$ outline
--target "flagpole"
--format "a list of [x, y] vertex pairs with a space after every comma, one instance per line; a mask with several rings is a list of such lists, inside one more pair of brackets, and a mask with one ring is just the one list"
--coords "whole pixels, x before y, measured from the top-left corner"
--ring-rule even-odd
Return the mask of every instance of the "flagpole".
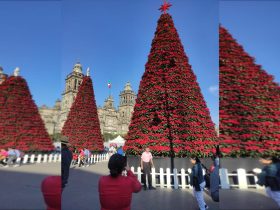
[[109, 94], [109, 98], [111, 95], [111, 83], [112, 82], [108, 81]]

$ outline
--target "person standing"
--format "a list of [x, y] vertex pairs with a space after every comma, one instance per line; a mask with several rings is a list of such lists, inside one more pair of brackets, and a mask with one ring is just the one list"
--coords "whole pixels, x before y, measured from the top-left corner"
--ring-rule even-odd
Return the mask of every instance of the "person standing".
[[69, 149], [69, 148], [67, 147], [71, 145], [67, 139], [65, 138], [61, 140], [62, 151], [61, 149], [62, 159], [61, 169], [62, 171], [61, 176], [62, 186], [62, 190], [63, 190], [68, 182], [70, 166], [72, 161], [72, 153]]
[[277, 204], [280, 209], [280, 162], [278, 158], [274, 157], [269, 157], [267, 156], [262, 158], [258, 161], [264, 165], [265, 165], [260, 174], [258, 174], [258, 180], [257, 184], [261, 185], [262, 187], [264, 184], [266, 191], [267, 195], [274, 200]]
[[84, 148], [84, 162], [86, 166], [89, 166], [90, 164], [89, 157], [90, 159], [90, 151], [86, 148]]
[[79, 163], [79, 167], [83, 166], [84, 168], [85, 166], [85, 154], [83, 149], [80, 149], [79, 158], [80, 162]]
[[203, 194], [203, 190], [204, 190], [206, 184], [204, 179], [203, 174], [201, 162], [199, 158], [197, 157], [192, 157], [190, 160], [190, 161], [193, 165], [192, 170], [192, 172], [190, 176], [190, 183], [192, 187], [193, 185], [193, 192], [198, 204], [200, 210], [204, 210], [209, 208], [206, 204], [204, 200]]
[[212, 200], [216, 202], [219, 202], [219, 185], [220, 179], [219, 174], [220, 162], [220, 158], [222, 155], [220, 151], [219, 146], [217, 146], [216, 149], [216, 153], [213, 158], [213, 164], [210, 169], [210, 189]]
[[152, 158], [153, 158], [149, 148], [147, 146], [145, 149], [145, 152], [142, 153], [141, 160], [141, 170], [143, 170], [143, 174], [144, 190], [147, 190], [146, 179], [148, 176], [148, 181], [149, 189], [152, 190], [156, 189], [156, 188], [152, 186], [152, 180], [151, 171], [151, 167], [155, 168], [154, 167], [154, 164]]
[[211, 197], [213, 201], [218, 202], [219, 202], [219, 184], [220, 180], [219, 173], [219, 158], [218, 156], [214, 158], [213, 165], [210, 170], [210, 187]]
[[[127, 158], [119, 154], [113, 154], [109, 160], [108, 167], [110, 171], [110, 175], [100, 177], [98, 186], [99, 192], [99, 197], [101, 206], [101, 210], [130, 210], [131, 208], [132, 193], [138, 193], [141, 189], [141, 184], [131, 170], [127, 164]], [[122, 173], [125, 169], [127, 173], [127, 176], [123, 176]]]

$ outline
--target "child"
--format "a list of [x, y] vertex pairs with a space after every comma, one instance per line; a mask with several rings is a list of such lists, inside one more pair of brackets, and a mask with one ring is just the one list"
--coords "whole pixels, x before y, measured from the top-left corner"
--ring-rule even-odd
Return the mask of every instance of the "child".
[[201, 163], [199, 158], [198, 157], [194, 157], [190, 159], [190, 162], [193, 164], [191, 176], [191, 183], [190, 183], [193, 187], [193, 192], [196, 199], [198, 203], [200, 210], [204, 210], [209, 208], [206, 204], [204, 200], [203, 193], [204, 188], [206, 184], [204, 179], [203, 174]]

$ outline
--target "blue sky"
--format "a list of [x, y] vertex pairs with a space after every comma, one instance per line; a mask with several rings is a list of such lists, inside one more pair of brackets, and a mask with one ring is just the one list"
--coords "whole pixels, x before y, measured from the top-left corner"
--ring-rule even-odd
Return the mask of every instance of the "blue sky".
[[[119, 94], [127, 81], [131, 82], [133, 89], [137, 92], [141, 77], [144, 72], [144, 67], [147, 60], [158, 19], [161, 13], [158, 9], [163, 1], [159, 0], [143, 0], [139, 1], [123, 0], [71, 0], [63, 1], [36, 1], [22, 2], [14, 1], [6, 2], [0, 1], [0, 26], [6, 30], [1, 32], [0, 47], [0, 63], [4, 68], [5, 72], [11, 73], [14, 67], [19, 66], [22, 74], [27, 80], [35, 101], [39, 106], [45, 104], [52, 107], [56, 98], [61, 98], [61, 94], [64, 89], [64, 78], [70, 73], [75, 62], [79, 59], [85, 72], [87, 67], [91, 67], [91, 76], [93, 80], [97, 105], [102, 105], [109, 92], [107, 86], [108, 79], [112, 84], [112, 94], [115, 100], [115, 106], [118, 106]], [[218, 96], [217, 92], [218, 78], [218, 0], [173, 0], [170, 11], [186, 52], [197, 78], [214, 122], [218, 123]]]
[[220, 21], [223, 26], [228, 29], [235, 39], [243, 46], [247, 53], [256, 58], [256, 63], [262, 65], [263, 69], [275, 77], [276, 82], [280, 83], [280, 62], [279, 58], [280, 52], [280, 29], [279, 25], [280, 15], [280, 1], [266, 1], [221, 1], [219, 6], [220, 12]]
[[35, 102], [39, 105], [45, 104], [52, 105], [56, 99], [60, 97], [61, 59], [61, 26], [62, 22], [61, 15], [61, 9], [60, 2], [56, 2], [42, 1], [38, 2], [32, 1], [0, 1], [0, 25], [1, 29], [0, 36], [0, 66], [2, 66], [7, 74], [12, 74], [14, 68], [18, 66], [21, 70], [21, 74], [27, 81]]

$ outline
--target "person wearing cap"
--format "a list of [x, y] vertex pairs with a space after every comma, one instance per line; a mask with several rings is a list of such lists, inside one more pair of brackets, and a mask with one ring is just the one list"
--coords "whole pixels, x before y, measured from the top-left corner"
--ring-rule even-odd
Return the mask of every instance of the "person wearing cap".
[[63, 190], [68, 182], [70, 166], [72, 161], [72, 153], [69, 149], [69, 148], [67, 147], [71, 145], [68, 140], [69, 139], [63, 138], [61, 141], [62, 151], [61, 149], [62, 159], [61, 169], [62, 171], [61, 176], [62, 186], [62, 190]]
[[191, 174], [190, 175], [190, 185], [193, 186], [193, 193], [196, 199], [200, 210], [204, 210], [209, 208], [206, 204], [204, 200], [203, 194], [203, 190], [204, 190], [206, 184], [204, 179], [201, 162], [199, 158], [197, 157], [192, 157], [190, 160], [190, 161], [193, 165]]
[[[119, 154], [113, 154], [109, 160], [108, 167], [110, 171], [110, 175], [106, 176], [102, 176], [99, 180], [98, 188], [99, 192], [99, 197], [101, 206], [101, 210], [130, 210], [131, 208], [132, 193], [136, 193], [140, 191], [142, 187], [136, 176], [132, 172], [127, 164], [127, 160], [126, 156], [123, 156]], [[123, 176], [123, 171], [126, 171], [127, 176]]]
[[257, 184], [258, 184], [265, 187], [267, 195], [275, 201], [280, 209], [280, 162], [279, 158], [273, 157], [265, 156], [259, 159], [259, 161], [264, 165], [264, 167], [261, 172], [256, 176], [258, 176], [258, 180]]

